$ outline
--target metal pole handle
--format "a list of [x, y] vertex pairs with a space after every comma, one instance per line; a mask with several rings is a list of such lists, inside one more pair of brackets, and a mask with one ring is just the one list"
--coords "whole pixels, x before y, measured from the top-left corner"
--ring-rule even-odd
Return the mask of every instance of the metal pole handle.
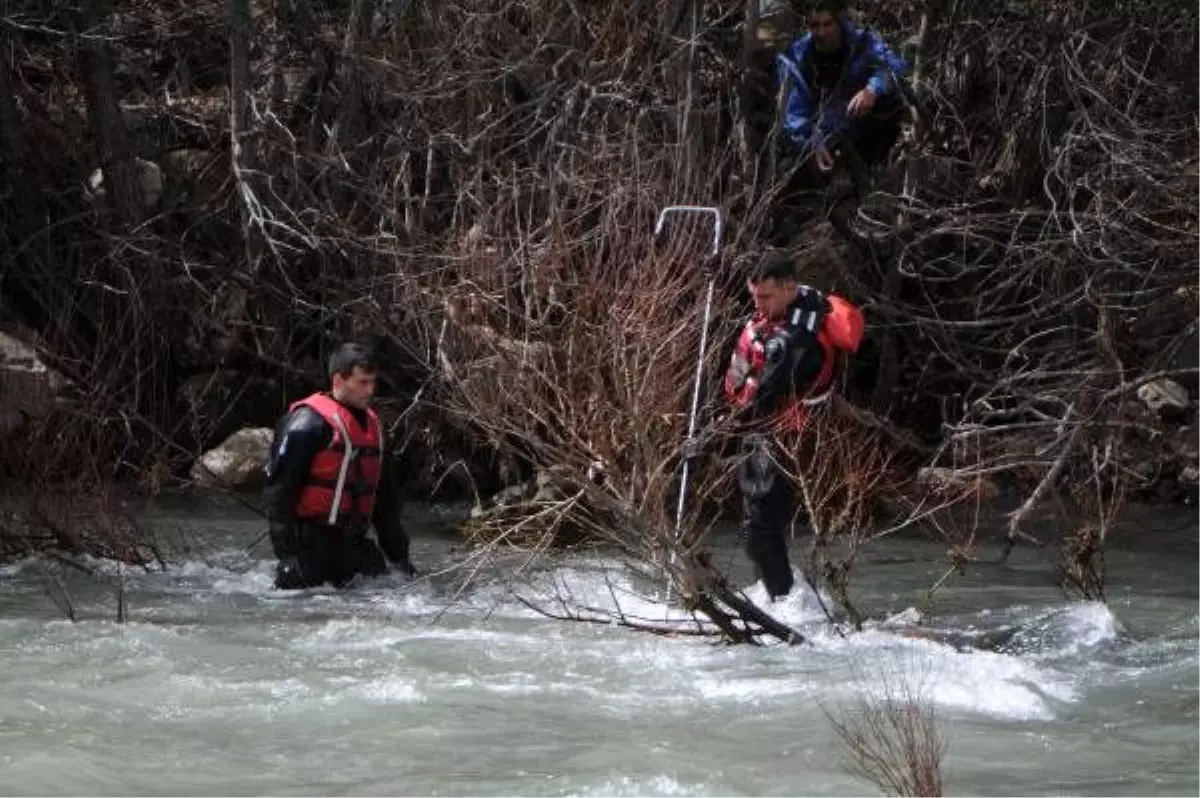
[[713, 216], [713, 233], [711, 247], [708, 255], [709, 259], [714, 259], [720, 254], [723, 234], [723, 218], [719, 208], [711, 206], [674, 205], [662, 208], [657, 219], [654, 231], [655, 239], [660, 235], [665, 224], [666, 218], [670, 213], [699, 213]]
[[[710, 272], [702, 320], [701, 337], [697, 358], [688, 423], [688, 438], [694, 437], [706, 353], [714, 293], [715, 279]], [[713, 219], [712, 242], [706, 261], [713, 263], [720, 255], [723, 238], [723, 219], [720, 209], [712, 206], [672, 205], [661, 209], [654, 228], [654, 235], [656, 239], [661, 235], [667, 216], [674, 213], [710, 215]], [[690, 462], [685, 458], [682, 469], [680, 486], [675, 515], [675, 527], [676, 543], [680, 533], [690, 474]], [[672, 586], [669, 575], [667, 581], [667, 603], [671, 602]], [[670, 559], [672, 565], [676, 557], [672, 549]]]

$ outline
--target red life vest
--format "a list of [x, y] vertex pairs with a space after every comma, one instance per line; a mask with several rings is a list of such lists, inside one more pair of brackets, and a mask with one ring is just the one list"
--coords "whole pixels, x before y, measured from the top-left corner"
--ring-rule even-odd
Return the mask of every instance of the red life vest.
[[[752, 403], [757, 393], [766, 362], [766, 342], [785, 326], [806, 328], [814, 336], [824, 353], [821, 369], [814, 381], [803, 394], [789, 397], [782, 404], [775, 421], [780, 428], [797, 431], [802, 430], [807, 420], [807, 408], [825, 400], [831, 391], [837, 352], [854, 353], [863, 337], [864, 323], [861, 311], [841, 297], [828, 294], [823, 296], [829, 308], [824, 312], [793, 306], [782, 319], [771, 321], [761, 314], [755, 314], [743, 328], [724, 379], [724, 390], [727, 400], [736, 408], [744, 408]], [[802, 293], [815, 292], [811, 288], [801, 287]]]
[[326, 394], [316, 393], [291, 405], [289, 411], [305, 405], [318, 413], [333, 430], [331, 444], [313, 457], [308, 476], [294, 508], [295, 518], [334, 526], [343, 518], [348, 524], [356, 521], [364, 526], [370, 523], [381, 469], [383, 442], [381, 422], [373, 409], [367, 409], [368, 423], [364, 429], [350, 410]]

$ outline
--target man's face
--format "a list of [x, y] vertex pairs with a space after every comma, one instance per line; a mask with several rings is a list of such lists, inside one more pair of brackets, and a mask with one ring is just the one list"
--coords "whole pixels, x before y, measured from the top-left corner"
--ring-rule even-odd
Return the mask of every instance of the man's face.
[[841, 43], [841, 30], [837, 19], [832, 13], [825, 11], [819, 11], [810, 15], [809, 26], [818, 50], [826, 51], [838, 50]]
[[749, 281], [748, 286], [756, 312], [763, 314], [769, 319], [776, 319], [783, 315], [791, 301], [796, 297], [796, 282], [791, 280], [779, 280], [775, 278], [768, 278], [757, 282]]
[[376, 372], [368, 371], [359, 366], [354, 366], [350, 374], [346, 375], [335, 373], [333, 377], [332, 391], [334, 398], [348, 406], [363, 409], [369, 406], [375, 390], [376, 380]]

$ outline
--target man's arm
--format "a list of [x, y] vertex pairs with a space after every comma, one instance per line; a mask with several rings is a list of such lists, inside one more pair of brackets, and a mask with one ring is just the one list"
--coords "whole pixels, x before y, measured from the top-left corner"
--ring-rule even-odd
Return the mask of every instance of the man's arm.
[[[811, 89], [800, 68], [805, 50], [809, 46], [806, 38], [799, 39], [777, 56], [778, 80], [786, 84], [785, 101], [782, 125], [784, 131], [795, 144], [803, 146], [813, 137], [815, 130], [811, 93]], [[813, 142], [813, 149], [817, 149], [818, 142]]]
[[416, 573], [410, 559], [410, 541], [406, 530], [400, 520], [401, 501], [398, 487], [393, 479], [396, 471], [395, 461], [386, 456], [382, 461], [372, 519], [381, 548], [389, 561], [399, 569], [410, 576]]
[[800, 331], [798, 335], [789, 336], [779, 335], [768, 342], [768, 357], [760, 385], [756, 393], [754, 405], [757, 412], [766, 415], [774, 413], [785, 399], [801, 394], [811, 386], [821, 372], [825, 356], [823, 348], [807, 331]]
[[741, 345], [742, 337], [749, 334], [745, 331], [751, 322], [747, 321], [740, 329], [737, 336], [734, 340], [730, 360], [723, 378], [721, 386], [724, 400], [726, 404], [733, 406], [741, 404], [750, 372], [751, 364], [741, 352]]
[[756, 397], [757, 409], [769, 411], [774, 410], [782, 399], [798, 394], [810, 388], [820, 374], [825, 361], [825, 353], [813, 330], [819, 329], [823, 317], [830, 309], [827, 299], [817, 292], [804, 289], [799, 302], [807, 315], [793, 309], [792, 320], [767, 341], [765, 349], [766, 361]]
[[878, 97], [897, 88], [897, 81], [908, 76], [910, 67], [906, 60], [894, 51], [880, 35], [871, 30], [865, 30], [865, 35], [872, 68], [871, 75], [867, 82], [868, 88]]
[[299, 534], [293, 509], [308, 475], [313, 457], [330, 443], [332, 431], [319, 414], [307, 407], [301, 407], [283, 417], [277, 425], [266, 470], [267, 481], [264, 491], [264, 502], [268, 518], [271, 543], [276, 557], [281, 560], [298, 556], [300, 545]]

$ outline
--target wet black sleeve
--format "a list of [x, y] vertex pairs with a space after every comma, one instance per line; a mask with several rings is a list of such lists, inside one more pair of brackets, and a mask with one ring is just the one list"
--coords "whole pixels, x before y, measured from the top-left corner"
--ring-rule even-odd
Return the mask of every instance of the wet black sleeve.
[[823, 367], [825, 356], [823, 348], [808, 330], [789, 328], [783, 330], [766, 343], [766, 363], [754, 403], [758, 409], [765, 412], [774, 412], [784, 399], [804, 392], [815, 382]]
[[805, 392], [811, 388], [820, 374], [826, 358], [825, 350], [814, 338], [803, 350], [794, 352], [791, 359], [790, 368], [790, 385], [793, 394]]
[[405, 570], [409, 570], [410, 565], [409, 552], [410, 542], [407, 532], [400, 519], [401, 505], [399, 487], [396, 483], [397, 471], [395, 460], [390, 456], [385, 456], [381, 465], [378, 490], [372, 516], [380, 546], [391, 563]]
[[268, 517], [270, 536], [275, 555], [280, 559], [297, 556], [299, 552], [298, 531], [293, 509], [309, 471], [314, 454], [329, 445], [333, 432], [319, 414], [307, 407], [301, 407], [283, 417], [276, 427], [266, 471], [266, 486], [264, 490], [264, 504]]

